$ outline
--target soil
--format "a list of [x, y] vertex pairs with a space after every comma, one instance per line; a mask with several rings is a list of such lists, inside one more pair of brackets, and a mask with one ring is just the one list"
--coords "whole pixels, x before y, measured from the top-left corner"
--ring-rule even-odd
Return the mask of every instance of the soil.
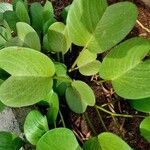
[[[101, 111], [99, 112], [106, 127], [108, 131], [115, 133], [120, 136], [132, 147], [136, 150], [150, 150], [150, 144], [140, 135], [139, 130], [139, 125], [142, 119], [138, 117], [132, 118], [124, 118], [120, 117], [118, 118], [114, 118]], [[74, 79], [79, 79], [85, 81], [89, 85], [90, 85], [94, 92], [96, 97], [97, 105], [101, 105], [106, 103], [110, 104], [105, 108], [112, 112], [119, 113], [135, 115], [147, 115], [138, 112], [130, 107], [129, 103], [116, 95], [113, 91], [111, 84], [109, 83], [98, 85], [94, 81], [100, 79], [96, 76], [92, 77], [87, 77], [83, 76], [76, 71], [70, 74]], [[61, 105], [61, 110], [64, 116], [65, 121], [68, 127], [72, 129], [77, 137], [77, 138], [81, 144], [91, 136], [95, 135], [88, 123], [84, 115], [78, 115], [70, 111], [66, 104], [63, 102]], [[146, 28], [150, 29], [150, 8], [144, 5], [143, 1], [137, 0], [130, 0], [137, 5], [139, 13], [138, 20]], [[88, 107], [87, 113], [95, 129], [96, 134], [107, 131], [102, 125], [102, 124], [98, 118], [98, 114], [95, 108]], [[60, 14], [63, 8], [71, 3], [72, 0], [52, 0], [53, 5], [55, 9], [55, 13], [57, 20], [61, 20]], [[146, 38], [150, 39], [150, 33], [144, 29], [137, 23], [134, 28], [126, 38], [129, 38], [137, 36], [142, 36]], [[81, 49], [82, 48], [74, 46], [71, 54], [68, 53], [65, 57], [65, 61], [69, 69], [75, 59], [78, 55]], [[119, 2], [119, 0], [109, 0], [109, 5], [114, 3]], [[34, 2], [39, 0], [29, 0], [29, 2]], [[98, 57], [100, 60], [104, 56], [100, 55]], [[40, 2], [44, 4], [44, 0], [40, 0]]]

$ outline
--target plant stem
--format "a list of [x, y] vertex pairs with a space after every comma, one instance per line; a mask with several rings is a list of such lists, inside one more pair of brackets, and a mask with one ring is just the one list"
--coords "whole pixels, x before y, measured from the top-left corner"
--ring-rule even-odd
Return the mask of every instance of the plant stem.
[[87, 113], [86, 111], [83, 115], [85, 118], [91, 129], [95, 136], [96, 135], [97, 135], [96, 131], [95, 131], [94, 127], [89, 118]]
[[66, 127], [64, 119], [62, 114], [60, 110], [59, 109], [59, 114], [64, 128]]
[[130, 118], [137, 117], [143, 118], [147, 116], [135, 115], [121, 114], [119, 114], [113, 113], [107, 110], [100, 106], [95, 105], [96, 107], [102, 111], [111, 115], [111, 116], [118, 117], [126, 117]]
[[56, 53], [57, 59], [57, 61], [60, 62], [61, 61], [60, 58], [60, 53], [58, 52]]
[[86, 49], [86, 45], [79, 54], [78, 56], [69, 70], [69, 72], [73, 71], [75, 66], [76, 66], [77, 63], [82, 54]]
[[100, 121], [105, 131], [108, 131], [106, 126], [99, 111], [97, 108], [97, 107], [94, 106], [97, 113]]

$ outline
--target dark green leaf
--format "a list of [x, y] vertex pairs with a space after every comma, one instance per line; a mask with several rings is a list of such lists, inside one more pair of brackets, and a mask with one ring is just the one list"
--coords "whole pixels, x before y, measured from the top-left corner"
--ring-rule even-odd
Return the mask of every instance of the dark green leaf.
[[12, 11], [6, 11], [4, 14], [4, 18], [7, 22], [12, 31], [15, 31], [16, 33], [16, 23], [20, 21], [19, 20], [16, 14], [16, 12]]
[[150, 113], [150, 98], [146, 98], [144, 99], [134, 100], [130, 100], [129, 102], [131, 106], [132, 107], [137, 110], [142, 112], [149, 113]]
[[141, 122], [140, 127], [140, 131], [142, 136], [149, 142], [150, 142], [150, 116], [147, 117]]
[[23, 142], [20, 138], [13, 134], [8, 132], [0, 132], [0, 150], [21, 150], [19, 149], [23, 146]]
[[36, 2], [32, 4], [30, 8], [31, 20], [32, 27], [37, 31], [40, 32], [42, 32], [43, 28], [43, 8], [41, 4]]

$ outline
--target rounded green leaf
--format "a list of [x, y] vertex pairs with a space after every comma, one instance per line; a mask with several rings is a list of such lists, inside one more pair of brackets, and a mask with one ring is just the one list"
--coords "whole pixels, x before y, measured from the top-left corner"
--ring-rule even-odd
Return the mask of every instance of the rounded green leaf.
[[17, 16], [21, 22], [25, 22], [29, 24], [30, 24], [30, 19], [27, 8], [26, 7], [23, 1], [18, 1], [16, 5], [16, 12]]
[[143, 98], [150, 97], [150, 93], [149, 89], [150, 87], [150, 75], [149, 77], [150, 69], [150, 62], [149, 60], [143, 61], [143, 59], [148, 53], [150, 49], [150, 41], [143, 38], [132, 38], [122, 43], [111, 50], [111, 51], [105, 58], [100, 66], [100, 77], [106, 80], [111, 80], [114, 88], [115, 90], [118, 95], [127, 99], [141, 99]]
[[14, 134], [7, 132], [0, 132], [0, 150], [20, 150], [20, 149], [23, 145], [23, 141], [18, 137]]
[[5, 105], [0, 101], [0, 112], [1, 112], [5, 109]]
[[85, 50], [81, 53], [80, 54], [79, 59], [77, 61], [77, 65], [80, 73], [86, 76], [90, 76], [98, 73], [100, 64], [101, 64], [97, 59], [96, 61], [97, 55], [97, 54], [92, 53], [88, 50], [87, 49]]
[[10, 11], [8, 10], [13, 11], [13, 9], [12, 4], [4, 2], [0, 2], [0, 13], [4, 13], [6, 11]]
[[40, 51], [41, 49], [40, 40], [38, 35], [34, 29], [29, 25], [26, 23], [22, 22], [18, 22], [16, 25], [17, 30], [18, 38], [23, 42], [24, 46], [29, 47], [36, 50]]
[[43, 8], [41, 4], [36, 2], [34, 3], [32, 3], [30, 8], [31, 20], [32, 27], [37, 31], [42, 32], [43, 28]]
[[53, 24], [49, 27], [48, 31], [48, 35], [47, 35], [49, 43], [50, 50], [54, 52], [59, 52], [66, 53], [70, 47], [71, 45], [70, 39], [68, 38], [68, 34], [66, 28], [64, 24], [60, 22], [57, 22]]
[[99, 143], [98, 137], [94, 137], [85, 142], [83, 146], [83, 150], [102, 150], [101, 146], [100, 145], [100, 141]]
[[45, 98], [50, 91], [52, 87], [53, 83], [52, 76], [54, 75], [55, 71], [54, 65], [52, 61], [45, 55], [37, 51], [28, 48], [16, 47], [9, 47], [0, 51], [0, 68], [1, 68], [11, 74], [12, 76], [5, 81], [0, 87], [0, 98], [4, 104], [10, 106], [14, 107], [18, 107], [30, 105], [34, 104]]
[[132, 3], [128, 2], [123, 2], [112, 5], [108, 7], [107, 6], [106, 0], [74, 0], [69, 10], [67, 20], [67, 27], [69, 35], [70, 38], [73, 43], [77, 45], [86, 47], [89, 51], [96, 53], [101, 53], [109, 49], [121, 41], [131, 30], [135, 24], [137, 16], [137, 10], [136, 6]]
[[149, 113], [150, 113], [150, 98], [144, 98], [146, 99], [133, 100], [129, 100], [129, 102], [131, 106], [132, 107], [137, 110], [142, 112]]
[[55, 128], [57, 129], [53, 129], [49, 131], [43, 136], [42, 137], [37, 144], [37, 146], [36, 150], [82, 150], [79, 145], [77, 141], [75, 136], [71, 130], [64, 128]]
[[98, 136], [98, 139], [102, 150], [132, 150], [132, 148], [124, 141], [119, 137], [116, 135], [112, 133], [106, 132], [103, 133]]
[[92, 90], [85, 82], [79, 81], [73, 81], [71, 84], [71, 86], [67, 88], [66, 93], [66, 99], [69, 106], [71, 110], [77, 113], [81, 113], [85, 112], [85, 111], [88, 105], [89, 106], [94, 106], [95, 102], [95, 96]]
[[47, 0], [43, 8], [43, 17], [44, 23], [48, 21], [49, 20], [53, 20], [55, 16], [54, 15], [54, 10], [51, 2]]
[[45, 99], [44, 101], [48, 102], [49, 106], [47, 114], [48, 123], [51, 124], [53, 124], [56, 120], [58, 115], [59, 109], [59, 99], [57, 94], [52, 90], [51, 91]]
[[32, 145], [36, 145], [39, 140], [49, 129], [47, 120], [46, 116], [43, 116], [39, 111], [35, 110], [31, 111], [27, 116], [24, 124], [24, 132], [27, 139]]
[[150, 142], [150, 116], [147, 117], [141, 122], [140, 127], [140, 131], [142, 136], [149, 142]]
[[4, 18], [8, 24], [11, 29], [11, 30], [16, 32], [16, 23], [20, 21], [19, 20], [16, 14], [16, 12], [12, 11], [6, 11], [3, 15]]

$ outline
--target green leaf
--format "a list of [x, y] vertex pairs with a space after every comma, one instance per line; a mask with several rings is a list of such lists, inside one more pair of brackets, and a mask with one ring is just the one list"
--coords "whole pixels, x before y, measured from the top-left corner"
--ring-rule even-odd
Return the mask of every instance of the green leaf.
[[93, 75], [98, 73], [100, 64], [101, 64], [97, 59], [96, 61], [97, 55], [93, 53], [92, 53], [88, 50], [87, 49], [85, 50], [81, 53], [77, 62], [77, 67], [78, 65], [77, 69], [79, 69], [79, 72], [84, 75], [87, 76]]
[[59, 109], [59, 99], [56, 93], [52, 90], [48, 95], [46, 98], [46, 100], [49, 104], [49, 106], [47, 114], [48, 123], [51, 124], [53, 124], [56, 120], [58, 115]]
[[36, 2], [34, 4], [33, 2], [30, 8], [31, 20], [32, 27], [37, 31], [42, 32], [43, 28], [43, 14], [42, 16], [43, 12], [43, 8], [41, 4]]
[[132, 150], [132, 148], [124, 141], [119, 137], [116, 135], [112, 133], [106, 132], [103, 133], [98, 136], [98, 139], [102, 150]]
[[89, 106], [94, 106], [95, 102], [95, 98], [94, 94], [92, 90], [85, 82], [79, 81], [73, 81], [71, 84], [71, 86], [67, 88], [66, 93], [66, 99], [69, 106], [71, 110], [77, 113], [81, 113], [85, 112], [85, 111], [88, 105]]
[[[5, 109], [5, 105], [0, 101], [0, 112], [1, 112]], [[0, 79], [0, 86], [3, 82], [4, 81]]]
[[20, 21], [19, 20], [16, 14], [16, 12], [12, 11], [7, 11], [3, 14], [4, 16], [4, 18], [8, 24], [11, 29], [11, 30], [16, 32], [16, 23]]
[[[0, 101], [0, 112], [1, 112], [5, 109], [5, 105]], [[0, 86], [3, 82], [4, 81], [0, 79]]]
[[74, 0], [69, 10], [67, 20], [67, 25], [69, 36], [70, 37], [72, 42], [77, 45], [86, 47], [89, 51], [96, 53], [101, 53], [109, 49], [114, 46], [122, 40], [131, 30], [135, 24], [137, 16], [137, 10], [136, 6], [132, 3], [128, 2], [122, 2], [112, 5], [108, 7], [107, 6], [106, 0]]
[[133, 38], [126, 41], [114, 48], [112, 50], [104, 59], [100, 68], [100, 77], [106, 80], [111, 80], [113, 86], [115, 90], [118, 95], [127, 99], [140, 99], [148, 97], [150, 97], [150, 90], [149, 92], [150, 84], [150, 75], [149, 77], [150, 69], [150, 60], [142, 61], [143, 59], [148, 53], [150, 49], [150, 41], [143, 38]]
[[147, 117], [141, 122], [140, 127], [140, 131], [142, 136], [149, 142], [150, 142], [150, 116]]
[[7, 29], [1, 26], [0, 27], [0, 34], [6, 41], [10, 39], [11, 37], [11, 33], [7, 31]]
[[77, 141], [75, 136], [71, 130], [64, 128], [55, 128], [57, 129], [53, 129], [49, 131], [41, 138], [37, 144], [37, 146], [36, 150], [82, 150], [79, 145]]
[[0, 49], [5, 47], [5, 44], [10, 37], [11, 39], [11, 36], [9, 32], [7, 32], [7, 31], [4, 27], [0, 26]]
[[51, 51], [56, 52], [62, 52], [63, 54], [67, 52], [71, 45], [70, 39], [68, 37], [68, 33], [64, 24], [60, 22], [57, 22], [53, 24], [49, 27], [48, 32], [47, 39], [48, 37], [49, 46]]
[[[0, 112], [1, 112], [5, 109], [5, 105], [0, 101]], [[0, 85], [1, 83], [1, 78], [0, 80]]]
[[24, 132], [27, 139], [32, 145], [36, 145], [39, 140], [49, 129], [47, 120], [46, 116], [43, 116], [39, 111], [35, 110], [32, 111], [27, 115], [24, 126]]
[[71, 5], [67, 5], [69, 6], [65, 7], [61, 13], [61, 15], [63, 19], [63, 20], [66, 24], [67, 15], [68, 17], [68, 12], [70, 8]]
[[40, 51], [41, 49], [40, 41], [39, 37], [36, 32], [31, 26], [26, 23], [20, 22], [19, 21], [16, 25], [17, 29], [18, 37], [23, 43], [24, 45], [36, 50]]
[[94, 137], [85, 142], [83, 146], [83, 150], [102, 150], [101, 146], [100, 145], [100, 141], [99, 143], [98, 137]]
[[12, 4], [4, 2], [0, 2], [0, 13], [4, 13], [6, 11], [10, 11], [8, 10], [13, 11], [13, 9]]
[[51, 25], [57, 21], [55, 18], [53, 18], [44, 23], [43, 28], [44, 35], [45, 34], [47, 34], [48, 30]]
[[0, 132], [0, 150], [21, 150], [19, 149], [23, 146], [23, 142], [20, 138], [13, 134], [8, 132]]
[[4, 104], [10, 106], [14, 107], [18, 107], [30, 105], [34, 104], [45, 98], [50, 91], [52, 87], [53, 82], [52, 81], [52, 76], [54, 75], [55, 71], [54, 65], [52, 61], [45, 55], [37, 51], [28, 48], [16, 47], [8, 47], [0, 51], [0, 67], [12, 75], [12, 76], [5, 81], [0, 87], [0, 98]]
[[24, 3], [25, 2], [19, 1], [18, 1], [16, 5], [16, 13], [18, 17], [21, 22], [25, 22], [29, 24], [30, 24], [30, 19], [27, 8], [26, 7]]
[[16, 36], [17, 37], [12, 38], [5, 43], [5, 47], [16, 46], [24, 47], [22, 46], [24, 46], [22, 40], [21, 40]]
[[54, 10], [51, 2], [47, 0], [43, 8], [43, 15], [44, 23], [48, 21], [49, 20], [53, 20], [54, 16], [55, 18], [54, 14]]
[[145, 99], [131, 100], [129, 100], [129, 102], [131, 106], [132, 107], [137, 110], [142, 112], [149, 113], [150, 113], [150, 98], [145, 98]]

